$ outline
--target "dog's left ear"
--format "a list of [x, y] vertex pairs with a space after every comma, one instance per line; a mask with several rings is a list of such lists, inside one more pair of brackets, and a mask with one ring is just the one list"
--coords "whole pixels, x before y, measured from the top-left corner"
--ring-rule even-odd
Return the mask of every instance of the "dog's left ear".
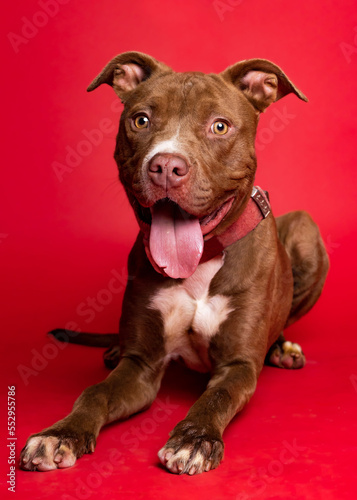
[[241, 90], [247, 98], [259, 112], [263, 112], [271, 103], [276, 101], [288, 94], [293, 93], [303, 100], [307, 102], [308, 100], [304, 94], [292, 83], [280, 68], [270, 61], [262, 59], [252, 59], [239, 62], [229, 67], [220, 74], [224, 79], [232, 83]]
[[117, 95], [123, 100], [128, 93], [136, 88], [142, 81], [146, 80], [159, 72], [164, 73], [172, 72], [171, 68], [160, 62], [148, 55], [138, 52], [126, 52], [116, 56], [109, 62], [98, 76], [92, 82], [87, 89], [88, 92], [92, 91], [102, 84], [105, 83], [112, 86]]

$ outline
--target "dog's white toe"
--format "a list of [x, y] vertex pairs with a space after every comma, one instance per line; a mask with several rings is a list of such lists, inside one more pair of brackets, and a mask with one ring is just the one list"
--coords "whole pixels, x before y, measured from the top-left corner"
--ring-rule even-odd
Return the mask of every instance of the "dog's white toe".
[[76, 457], [70, 448], [65, 445], [60, 443], [60, 441], [57, 437], [49, 436], [35, 436], [30, 439], [21, 454], [20, 463], [20, 467], [25, 470], [35, 470], [44, 472], [54, 470], [58, 468], [65, 468], [73, 466], [76, 461]]

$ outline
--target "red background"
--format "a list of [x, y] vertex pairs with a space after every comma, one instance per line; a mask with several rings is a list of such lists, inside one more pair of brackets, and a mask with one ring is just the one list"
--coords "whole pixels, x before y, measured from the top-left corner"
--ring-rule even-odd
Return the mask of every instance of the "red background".
[[[88, 297], [104, 297], [114, 269], [124, 276], [127, 254], [138, 230], [118, 181], [113, 152], [120, 107], [109, 86], [87, 95], [85, 89], [110, 58], [123, 51], [140, 49], [180, 71], [193, 70], [216, 72], [237, 61], [254, 57], [267, 58], [279, 65], [311, 101], [307, 104], [290, 95], [270, 108], [260, 119], [257, 184], [269, 191], [275, 215], [296, 209], [307, 209], [318, 223], [330, 255], [331, 268], [322, 298], [312, 312], [288, 331], [288, 338], [301, 343], [309, 361], [303, 371], [291, 372], [265, 367], [251, 403], [225, 432], [226, 458], [218, 470], [192, 478], [170, 475], [159, 466], [156, 454], [173, 428], [204, 388], [206, 378], [177, 367], [170, 368], [158, 398], [164, 403], [168, 394], [175, 407], [160, 424], [154, 420], [156, 403], [148, 412], [102, 431], [95, 455], [83, 457], [73, 469], [42, 474], [16, 471], [17, 498], [155, 498], [191, 498], [199, 496], [220, 499], [333, 499], [356, 498], [355, 486], [357, 381], [355, 307], [356, 189], [356, 119], [357, 11], [354, 0], [301, 2], [246, 0], [222, 3], [230, 7], [219, 15], [215, 1], [113, 1], [62, 0], [57, 13], [46, 21], [42, 2], [23, 0], [7, 4], [2, 20], [2, 159], [0, 193], [0, 225], [2, 362], [1, 405], [1, 482], [5, 482], [9, 468], [7, 461], [6, 386], [16, 385], [17, 457], [28, 435], [64, 417], [83, 388], [103, 379], [107, 373], [101, 362], [101, 351], [73, 345], [60, 350], [45, 336], [48, 330], [74, 321], [81, 329], [101, 332], [116, 331], [123, 288], [88, 322], [89, 316], [80, 316]], [[58, 180], [53, 169], [53, 162], [65, 163], [68, 146], [83, 152], [77, 166]], [[116, 448], [121, 452], [121, 464], [111, 468], [104, 479], [95, 468], [109, 461], [109, 450]], [[108, 129], [93, 147], [85, 149], [85, 133], [105, 124]], [[134, 428], [142, 429], [139, 447], [122, 446], [122, 432], [135, 433]], [[277, 132], [271, 121], [278, 111], [287, 117]], [[295, 443], [298, 447], [286, 464], [286, 447]], [[28, 22], [43, 25], [31, 32]], [[34, 370], [26, 377], [19, 374], [27, 368]], [[85, 483], [87, 490], [77, 489]]]

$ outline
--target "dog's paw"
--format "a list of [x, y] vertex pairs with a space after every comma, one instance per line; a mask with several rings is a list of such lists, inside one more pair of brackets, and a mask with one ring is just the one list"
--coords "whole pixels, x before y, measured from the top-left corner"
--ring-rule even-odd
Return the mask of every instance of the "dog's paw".
[[170, 472], [177, 474], [187, 474], [192, 475], [206, 472], [217, 467], [220, 463], [223, 457], [224, 445], [219, 433], [210, 431], [206, 429], [200, 429], [194, 426], [194, 424], [183, 421], [175, 427], [169, 440], [163, 448], [159, 451], [158, 455], [161, 462]]
[[299, 344], [288, 341], [283, 342], [274, 344], [269, 351], [266, 360], [268, 364], [282, 368], [289, 369], [299, 369], [305, 366], [306, 362], [306, 359]]
[[82, 439], [71, 437], [63, 437], [52, 435], [34, 435], [29, 438], [20, 455], [20, 468], [24, 470], [33, 471], [42, 471], [42, 472], [71, 467], [75, 464], [76, 460], [85, 453], [93, 452], [95, 447], [95, 440], [94, 436], [90, 438]]

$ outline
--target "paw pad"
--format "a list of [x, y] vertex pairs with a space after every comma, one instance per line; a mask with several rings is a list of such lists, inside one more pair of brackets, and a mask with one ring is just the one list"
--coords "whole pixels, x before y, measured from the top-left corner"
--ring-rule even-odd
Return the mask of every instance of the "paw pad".
[[298, 369], [303, 367], [306, 363], [306, 359], [299, 344], [288, 341], [283, 342], [274, 344], [271, 348], [267, 356], [267, 362], [271, 365], [287, 369]]

